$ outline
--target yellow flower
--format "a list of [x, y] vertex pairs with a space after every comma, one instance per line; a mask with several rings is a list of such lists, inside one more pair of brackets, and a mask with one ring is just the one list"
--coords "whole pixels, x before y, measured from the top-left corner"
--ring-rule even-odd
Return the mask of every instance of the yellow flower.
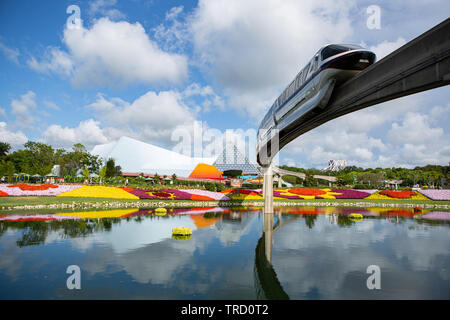
[[119, 188], [114, 187], [98, 186], [83, 186], [83, 187], [73, 190], [62, 193], [56, 196], [61, 197], [79, 197], [100, 198], [126, 199], [139, 199], [139, 197]]
[[376, 192], [365, 198], [366, 199], [370, 199], [389, 200], [431, 200], [417, 192], [416, 193], [416, 194], [411, 196], [408, 198], [395, 198], [384, 195], [379, 194], [379, 191]]

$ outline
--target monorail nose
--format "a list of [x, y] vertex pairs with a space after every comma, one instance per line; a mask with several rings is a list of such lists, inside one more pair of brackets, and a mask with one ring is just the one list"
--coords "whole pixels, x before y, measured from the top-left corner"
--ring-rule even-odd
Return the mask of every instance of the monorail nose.
[[363, 70], [374, 63], [376, 57], [373, 52], [363, 51], [358, 51], [356, 52], [352, 52], [339, 57], [332, 60], [327, 66], [328, 68], [332, 68], [346, 70], [359, 70], [357, 71]]

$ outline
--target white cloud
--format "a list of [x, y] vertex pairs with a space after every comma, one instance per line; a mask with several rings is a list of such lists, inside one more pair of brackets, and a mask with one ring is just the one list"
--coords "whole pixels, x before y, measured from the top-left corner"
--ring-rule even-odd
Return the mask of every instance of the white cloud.
[[93, 145], [106, 143], [109, 141], [99, 126], [99, 122], [92, 119], [90, 119], [80, 122], [78, 126], [74, 128], [60, 126], [55, 124], [50, 126], [43, 132], [42, 136], [45, 143], [48, 143], [55, 147], [63, 147], [67, 148], [71, 147], [76, 143], [81, 143], [90, 149]]
[[6, 118], [7, 114], [6, 116], [6, 110], [5, 109], [0, 107], [0, 117], [2, 117]]
[[187, 62], [186, 57], [176, 54], [172, 54], [162, 51], [155, 42], [150, 39], [142, 25], [137, 22], [133, 24], [124, 21], [114, 22], [107, 18], [101, 18], [89, 29], [83, 28], [64, 29], [63, 43], [68, 47], [68, 53], [56, 47], [48, 48], [43, 60], [37, 61], [33, 56], [28, 62], [29, 66], [39, 72], [52, 72], [65, 75], [70, 75], [72, 82], [75, 86], [89, 87], [110, 85], [114, 87], [131, 83], [162, 84], [169, 83], [179, 83], [187, 77]]
[[394, 143], [405, 144], [425, 144], [430, 142], [434, 140], [439, 140], [443, 135], [445, 131], [441, 128], [431, 128], [429, 123], [428, 116], [422, 114], [410, 112], [406, 114], [404, 118], [400, 124], [396, 122], [392, 123], [392, 127], [388, 133], [389, 140]]
[[9, 143], [12, 147], [13, 149], [17, 148], [22, 147], [22, 145], [28, 141], [28, 139], [24, 133], [20, 131], [15, 132], [10, 130], [6, 122], [0, 122], [0, 141]]
[[0, 42], [0, 52], [2, 52], [8, 60], [9, 60], [15, 63], [15, 64], [19, 64], [18, 56], [20, 56], [20, 54], [19, 50], [15, 48], [11, 48]]
[[88, 13], [92, 16], [99, 15], [108, 17], [113, 20], [123, 19], [126, 18], [126, 15], [117, 9], [112, 7], [117, 4], [117, 0], [94, 0], [89, 3]]
[[207, 85], [208, 86], [202, 86], [197, 83], [193, 83], [182, 91], [182, 94], [185, 99], [185, 101], [191, 105], [197, 105], [199, 100], [191, 100], [190, 98], [196, 97], [201, 99], [200, 105], [205, 112], [211, 111], [212, 107], [218, 107], [221, 111], [225, 110], [226, 105], [224, 100], [218, 95], [214, 91], [211, 86]]
[[186, 23], [180, 21], [184, 8], [183, 6], [178, 6], [170, 9], [166, 14], [165, 21], [153, 29], [155, 40], [160, 44], [163, 49], [167, 51], [178, 52], [183, 52], [186, 45], [190, 38], [189, 32]]
[[69, 76], [73, 71], [74, 63], [70, 55], [56, 47], [48, 47], [45, 52], [43, 60], [39, 62], [32, 56], [27, 62], [30, 68], [38, 72], [44, 73], [48, 73], [52, 72], [61, 75], [65, 76]]
[[228, 96], [231, 106], [246, 112], [255, 118], [261, 118], [263, 109], [269, 106], [280, 92], [311, 57], [317, 49], [329, 42], [340, 42], [352, 33], [348, 12], [354, 1], [341, 0], [332, 2], [324, 1], [285, 1], [281, 2], [273, 0], [231, 1], [211, 0], [213, 1], [200, 1], [195, 13], [188, 20], [197, 61], [219, 86], [223, 86], [225, 94]]
[[118, 98], [106, 99], [103, 95], [99, 94], [95, 102], [87, 106], [88, 109], [92, 110], [99, 120], [113, 128], [111, 132], [117, 134], [126, 134], [143, 140], [167, 145], [171, 144], [171, 139], [172, 132], [178, 128], [190, 128], [195, 120], [195, 112], [184, 103], [182, 94], [175, 91], [163, 91], [158, 93], [150, 91], [130, 103]]
[[44, 101], [43, 103], [49, 108], [55, 111], [58, 111], [62, 109], [52, 101]]
[[18, 126], [25, 127], [29, 127], [36, 120], [33, 114], [36, 107], [35, 97], [37, 97], [33, 91], [29, 91], [22, 95], [19, 100], [13, 99], [11, 103], [11, 112], [16, 118], [16, 122]]
[[386, 40], [374, 46], [371, 46], [369, 49], [375, 53], [378, 61], [379, 60], [380, 60], [394, 51], [402, 46], [406, 44], [407, 41], [402, 37], [400, 37], [395, 41], [391, 42], [387, 41]]

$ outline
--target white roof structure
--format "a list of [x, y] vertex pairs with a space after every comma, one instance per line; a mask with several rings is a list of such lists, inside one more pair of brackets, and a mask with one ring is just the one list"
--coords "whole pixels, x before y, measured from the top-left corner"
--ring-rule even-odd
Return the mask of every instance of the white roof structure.
[[187, 177], [199, 163], [212, 164], [216, 158], [194, 158], [172, 151], [128, 137], [122, 136], [118, 141], [111, 143], [99, 145], [95, 146], [91, 152], [92, 155], [97, 155], [106, 160], [112, 157], [117, 165], [121, 166], [122, 172], [145, 173], [149, 174], [170, 175], [175, 174], [180, 177]]
[[322, 170], [327, 171], [339, 171], [343, 169], [347, 166], [347, 161], [345, 160], [329, 160], [328, 165], [327, 167]]
[[213, 164], [217, 169], [221, 171], [232, 170], [241, 170], [245, 174], [251, 174], [258, 175], [259, 173], [255, 165], [250, 162], [246, 156], [242, 154], [234, 144], [227, 143], [221, 154], [217, 158]]

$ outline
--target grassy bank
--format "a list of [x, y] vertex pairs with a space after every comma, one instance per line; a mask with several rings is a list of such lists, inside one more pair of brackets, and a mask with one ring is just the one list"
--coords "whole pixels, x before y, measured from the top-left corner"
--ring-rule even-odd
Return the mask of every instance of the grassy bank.
[[[102, 209], [126, 207], [139, 207], [143, 208], [150, 207], [203, 207], [226, 206], [239, 206], [246, 205], [263, 206], [263, 201], [259, 200], [248, 200], [240, 201], [236, 200], [224, 201], [204, 201], [182, 200], [153, 200], [143, 199], [139, 200], [119, 199], [93, 198], [65, 197], [41, 197], [4, 197], [0, 198], [0, 211], [21, 210], [52, 209], [88, 209], [93, 208]], [[373, 206], [411, 207], [418, 206], [429, 208], [450, 209], [450, 201], [416, 200], [390, 200], [368, 199], [326, 199], [292, 200], [284, 199], [282, 200], [274, 200], [274, 206], [348, 206]]]

